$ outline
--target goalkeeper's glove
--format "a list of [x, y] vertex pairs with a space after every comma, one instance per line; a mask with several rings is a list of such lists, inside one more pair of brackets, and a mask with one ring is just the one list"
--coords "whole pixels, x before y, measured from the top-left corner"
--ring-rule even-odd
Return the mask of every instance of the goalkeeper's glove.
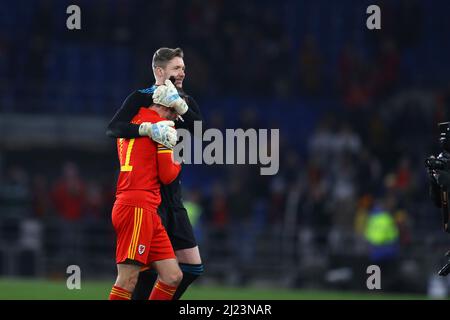
[[184, 100], [179, 94], [176, 88], [170, 80], [166, 80], [165, 85], [161, 85], [156, 88], [152, 96], [154, 104], [158, 104], [172, 108], [180, 115], [182, 115], [187, 112], [188, 108], [187, 104]]
[[139, 135], [144, 136], [149, 136], [153, 140], [158, 143], [163, 145], [171, 149], [176, 145], [177, 141], [177, 132], [175, 128], [173, 128], [175, 122], [171, 121], [161, 121], [156, 123], [146, 122], [140, 124], [139, 129]]

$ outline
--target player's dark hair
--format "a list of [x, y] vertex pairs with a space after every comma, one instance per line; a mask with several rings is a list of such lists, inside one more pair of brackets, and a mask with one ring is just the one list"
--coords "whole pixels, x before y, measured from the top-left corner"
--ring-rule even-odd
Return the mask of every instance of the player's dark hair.
[[152, 68], [154, 69], [158, 67], [165, 68], [169, 61], [176, 57], [184, 58], [184, 54], [181, 48], [175, 48], [175, 49], [163, 47], [159, 49], [154, 53], [152, 61]]

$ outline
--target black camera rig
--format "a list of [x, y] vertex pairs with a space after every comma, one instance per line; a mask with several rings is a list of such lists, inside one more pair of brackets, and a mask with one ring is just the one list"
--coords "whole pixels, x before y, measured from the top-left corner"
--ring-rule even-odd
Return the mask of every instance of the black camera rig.
[[[441, 146], [443, 150], [437, 157], [432, 156], [426, 159], [425, 165], [430, 172], [434, 174], [438, 171], [450, 171], [450, 122], [443, 122], [438, 124], [439, 129], [440, 133], [439, 141]], [[441, 207], [443, 228], [445, 232], [450, 233], [449, 224], [449, 214], [448, 191], [446, 186], [440, 186], [441, 192]], [[450, 272], [450, 251], [446, 252], [445, 256], [448, 260], [446, 264], [439, 270], [438, 274], [441, 276], [447, 276]]]

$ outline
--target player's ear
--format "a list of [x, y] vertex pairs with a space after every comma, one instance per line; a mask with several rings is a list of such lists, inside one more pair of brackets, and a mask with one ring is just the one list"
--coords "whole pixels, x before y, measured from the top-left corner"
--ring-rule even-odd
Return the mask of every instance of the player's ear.
[[155, 76], [159, 77], [163, 77], [164, 73], [163, 69], [161, 67], [157, 67], [154, 69], [155, 75]]

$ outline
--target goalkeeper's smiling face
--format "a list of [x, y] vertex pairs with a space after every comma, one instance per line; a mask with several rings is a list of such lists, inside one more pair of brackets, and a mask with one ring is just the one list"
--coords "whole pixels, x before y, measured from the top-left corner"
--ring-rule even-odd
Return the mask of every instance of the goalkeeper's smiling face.
[[162, 71], [164, 79], [162, 79], [162, 84], [163, 82], [171, 77], [175, 77], [175, 81], [174, 85], [179, 88], [182, 88], [184, 77], [185, 79], [185, 65], [182, 57], [174, 57], [174, 58], [170, 60], [166, 66]]

